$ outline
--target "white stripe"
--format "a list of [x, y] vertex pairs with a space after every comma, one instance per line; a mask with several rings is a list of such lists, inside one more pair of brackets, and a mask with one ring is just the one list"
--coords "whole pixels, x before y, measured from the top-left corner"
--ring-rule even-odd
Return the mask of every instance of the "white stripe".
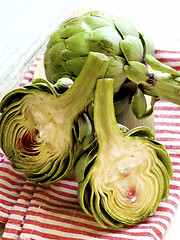
[[172, 133], [156, 133], [156, 138], [164, 138], [164, 137], [169, 139], [170, 138], [174, 139], [178, 139], [179, 142], [180, 140], [180, 134]]
[[180, 203], [180, 199], [177, 198], [171, 195], [169, 195], [168, 199], [172, 200], [173, 201], [178, 205]]
[[[155, 124], [159, 122], [159, 123], [164, 122], [169, 124], [174, 123], [180, 123], [180, 118], [165, 118], [167, 117], [164, 118], [160, 117], [156, 117], [154, 121], [155, 121]], [[170, 126], [166, 126], [165, 124], [164, 128], [168, 128]], [[180, 128], [178, 125], [179, 129], [180, 129]]]
[[[155, 124], [155, 129], [158, 130], [166, 130], [179, 131], [180, 130], [180, 126], [173, 126], [169, 125], [171, 126], [156, 125]], [[157, 121], [156, 122], [157, 124]]]
[[180, 53], [157, 53], [159, 54], [154, 54], [154, 57], [158, 59], [161, 58], [165, 58], [166, 59], [171, 58], [175, 59], [180, 58]]
[[178, 115], [180, 116], [180, 112], [175, 110], [157, 110], [157, 113], [155, 112], [156, 115], [172, 115], [170, 116], [175, 115], [175, 116]]
[[[155, 103], [155, 106], [159, 107], [157, 106], [166, 107], [179, 107], [179, 105], [177, 105], [177, 104], [165, 101], [159, 101]], [[155, 111], [156, 111], [156, 110], [155, 109]]]
[[[67, 193], [67, 189], [68, 191], [68, 195], [69, 193], [74, 195], [75, 194], [76, 195], [77, 194], [77, 190], [74, 190], [67, 187], [62, 187], [61, 185], [58, 189], [57, 186], [51, 186], [51, 188], [57, 191], [61, 191], [65, 193]], [[51, 190], [51, 195], [54, 195], [56, 193], [52, 191]], [[58, 193], [57, 195], [59, 196]]]
[[[46, 199], [41, 194], [37, 194], [35, 195], [34, 195], [31, 201], [32, 204], [37, 204], [35, 205], [39, 204], [43, 206], [49, 207], [57, 209], [57, 207], [54, 207], [50, 205], [55, 204], [59, 205], [59, 209], [61, 206], [74, 207], [75, 207], [74, 202], [73, 204], [73, 200], [71, 205], [71, 203], [64, 203], [59, 200], [60, 201], [56, 200], [47, 198], [47, 202], [49, 203], [44, 203], [44, 202]], [[68, 199], [61, 196], [59, 196], [60, 199], [64, 199], [69, 201], [70, 199], [70, 198]], [[43, 202], [36, 200], [33, 199], [37, 197], [39, 197], [42, 201]], [[76, 206], [77, 209], [78, 205], [76, 205]], [[79, 207], [80, 209], [80, 206]]]
[[[22, 215], [18, 214], [20, 215], [16, 214], [12, 214], [14, 213], [10, 214], [9, 218], [8, 219], [18, 220], [19, 221], [20, 220], [21, 222], [24, 218], [24, 214]], [[11, 228], [11, 224], [7, 222], [7, 223], [6, 227]], [[13, 210], [14, 210], [14, 209], [13, 208]]]
[[6, 234], [6, 231], [3, 235], [4, 240], [5, 238], [12, 239], [19, 239], [19, 235], [8, 232]]
[[27, 77], [32, 78], [33, 76], [34, 75], [29, 72], [28, 71], [25, 75], [25, 77]]
[[[0, 207], [1, 207], [7, 210], [11, 210], [16, 202], [16, 200], [11, 200], [12, 204], [12, 206], [7, 205], [1, 202], [0, 203]], [[9, 216], [9, 215], [8, 214], [8, 216]]]
[[169, 154], [176, 154], [174, 155], [179, 154], [180, 154], [179, 151], [180, 150], [175, 149], [177, 150], [173, 149], [169, 149], [167, 150]]
[[176, 211], [176, 207], [172, 205], [172, 204], [165, 201], [166, 202], [161, 202], [160, 205], [162, 207], [166, 207], [164, 208], [171, 209], [174, 213]]
[[[150, 224], [152, 220], [153, 221], [158, 221], [162, 223], [167, 226], [169, 225], [169, 221], [165, 219], [158, 216], [156, 216], [154, 215], [150, 217]], [[148, 223], [148, 222], [147, 221], [147, 223]], [[146, 224], [146, 223], [145, 222], [145, 224]]]
[[[180, 146], [180, 142], [176, 141], [178, 142], [172, 141], [165, 141], [161, 140], [161, 143], [166, 146], [178, 146], [176, 147]], [[180, 149], [179, 148], [179, 150], [180, 150]]]
[[[78, 185], [78, 183], [74, 181], [62, 180], [61, 179], [62, 183], [72, 186], [77, 187]], [[53, 185], [52, 184], [52, 186], [53, 186]]]

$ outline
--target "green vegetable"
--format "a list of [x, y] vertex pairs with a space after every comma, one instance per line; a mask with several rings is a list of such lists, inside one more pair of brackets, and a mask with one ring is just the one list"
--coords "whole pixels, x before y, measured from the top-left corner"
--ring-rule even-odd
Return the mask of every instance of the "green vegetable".
[[[154, 47], [153, 43], [149, 36], [138, 32], [132, 22], [128, 19], [116, 16], [100, 11], [91, 11], [80, 16], [66, 20], [60, 25], [58, 30], [54, 32], [51, 36], [45, 52], [44, 63], [46, 77], [50, 82], [55, 83], [60, 77], [69, 76], [72, 78], [76, 78], [85, 62], [89, 51], [101, 52], [107, 55], [110, 61], [105, 77], [114, 79], [114, 102], [116, 115], [122, 112], [128, 104], [132, 104], [132, 110], [137, 118], [143, 118], [149, 116], [153, 111], [154, 103], [159, 99], [163, 99], [180, 105], [179, 78], [180, 74], [173, 69], [162, 64], [158, 61], [153, 59]], [[135, 71], [132, 67], [133, 62], [140, 64], [144, 66], [145, 70], [143, 79], [137, 79], [140, 73], [141, 69]], [[148, 109], [144, 94], [152, 96], [152, 101], [150, 109]], [[152, 74], [149, 68], [154, 68], [160, 71], [160, 75], [155, 73]], [[161, 72], [169, 73], [171, 75], [162, 74]], [[166, 90], [171, 87], [171, 92]], [[158, 86], [154, 87], [158, 80]]]
[[148, 65], [148, 67], [146, 67], [143, 63], [136, 61], [130, 61], [127, 63], [129, 64], [124, 67], [127, 77], [133, 81], [138, 84], [140, 90], [145, 94], [152, 96], [157, 99], [161, 99], [180, 105], [180, 73], [173, 69], [163, 64], [156, 60], [153, 56], [148, 53], [147, 52], [145, 59], [145, 60]]
[[[0, 119], [0, 146], [11, 162], [14, 169], [20, 171], [25, 172], [28, 180], [38, 181], [42, 183], [48, 183], [57, 181], [66, 175], [72, 169], [75, 159], [88, 142], [86, 138], [91, 135], [92, 131], [91, 123], [83, 110], [92, 99], [97, 79], [103, 77], [108, 65], [108, 58], [103, 54], [90, 52], [84, 66], [72, 86], [67, 91], [67, 87], [72, 84], [70, 79], [60, 79], [54, 86], [47, 81], [41, 79], [37, 79], [31, 84], [24, 87], [13, 90], [6, 95], [1, 102], [0, 107], [1, 114]], [[86, 144], [82, 141], [86, 139]]]
[[120, 128], [116, 121], [113, 103], [113, 79], [99, 79], [96, 87], [94, 107], [94, 123], [97, 136], [97, 143], [90, 151], [85, 153], [78, 160], [75, 166], [75, 176], [78, 183], [78, 199], [83, 210], [89, 215], [93, 215], [98, 223], [105, 228], [108, 225], [119, 228], [123, 226], [123, 224], [132, 225], [139, 223], [147, 217], [154, 214], [161, 200], [166, 200], [169, 193], [169, 178], [173, 178], [172, 165], [168, 154], [163, 145], [156, 141], [153, 133], [148, 127], [139, 127], [128, 131], [124, 128]]
[[70, 76], [74, 79], [78, 75], [82, 67], [86, 60], [89, 51], [100, 52], [106, 54], [109, 58], [110, 62], [105, 76], [115, 78], [114, 91], [117, 92], [126, 78], [123, 68], [126, 61], [123, 52], [123, 48], [127, 48], [124, 43], [121, 47], [121, 43], [124, 38], [128, 41], [128, 39], [132, 39], [137, 44], [135, 57], [132, 59], [139, 60], [143, 58], [144, 51], [138, 32], [132, 22], [128, 19], [114, 16], [101, 11], [91, 11], [80, 16], [66, 20], [60, 25], [58, 30], [54, 32], [51, 36], [45, 53], [44, 62], [45, 71], [47, 79], [54, 84], [61, 76]]

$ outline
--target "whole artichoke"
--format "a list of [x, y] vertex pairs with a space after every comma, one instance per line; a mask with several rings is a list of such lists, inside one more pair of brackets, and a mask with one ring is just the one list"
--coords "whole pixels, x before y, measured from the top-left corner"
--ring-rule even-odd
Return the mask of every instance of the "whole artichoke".
[[75, 166], [75, 176], [78, 183], [78, 199], [83, 210], [89, 215], [93, 215], [100, 225], [105, 227], [107, 224], [113, 227], [122, 227], [123, 224], [132, 225], [139, 223], [147, 217], [154, 214], [161, 200], [166, 200], [169, 193], [169, 180], [173, 174], [171, 161], [168, 154], [163, 145], [155, 140], [153, 132], [148, 127], [139, 127], [129, 131], [125, 129], [121, 130], [116, 121], [113, 106], [113, 79], [99, 79], [96, 86], [94, 109], [94, 123], [97, 136], [97, 144], [88, 152], [83, 155], [77, 162]]
[[67, 90], [65, 86], [71, 84], [71, 79], [60, 79], [54, 86], [44, 79], [36, 79], [29, 85], [14, 90], [8, 93], [2, 100], [0, 104], [0, 109], [1, 113], [0, 120], [0, 146], [11, 162], [14, 170], [25, 172], [27, 179], [37, 181], [43, 183], [48, 183], [57, 181], [66, 175], [72, 169], [76, 156], [81, 152], [84, 138], [91, 136], [92, 128], [91, 123], [83, 110], [92, 99], [94, 95], [94, 91], [97, 79], [103, 76], [107, 68], [108, 62], [108, 58], [103, 54], [90, 52], [88, 56], [87, 60], [80, 73], [71, 87]]
[[[91, 11], [80, 16], [66, 20], [60, 26], [58, 30], [54, 32], [51, 36], [45, 52], [44, 62], [44, 66], [47, 79], [51, 82], [54, 83], [60, 78], [64, 76], [70, 76], [72, 79], [77, 77], [86, 60], [89, 51], [101, 52], [108, 56], [109, 60], [109, 65], [105, 77], [109, 77], [114, 79], [114, 98], [116, 115], [123, 111], [127, 104], [132, 103], [132, 108], [133, 112], [137, 118], [142, 118], [150, 115], [153, 111], [153, 107], [156, 100], [162, 99], [180, 104], [180, 100], [179, 85], [179, 81], [176, 77], [180, 75], [177, 71], [173, 71], [172, 76], [167, 76], [163, 74], [163, 80], [153, 72], [153, 75], [151, 72], [152, 65], [158, 65], [153, 63], [155, 61], [147, 61], [147, 53], [152, 55], [154, 51], [154, 46], [152, 41], [147, 35], [143, 35], [138, 32], [132, 22], [128, 19], [116, 16], [100, 11]], [[139, 72], [134, 72], [133, 76], [128, 73], [129, 62], [136, 62], [141, 63], [148, 69], [146, 73], [146, 84], [141, 83], [139, 88], [137, 79], [133, 80]], [[152, 96], [151, 108], [147, 109], [145, 94]], [[164, 65], [159, 62], [158, 70], [164, 72]], [[167, 93], [167, 89], [170, 85], [173, 88], [172, 93]], [[156, 81], [153, 81], [153, 90], [151, 86], [152, 74]], [[155, 85], [160, 82], [161, 88]], [[176, 98], [174, 98], [173, 94], [176, 94]], [[166, 84], [168, 81], [168, 87]]]
[[132, 22], [130, 20], [113, 16], [101, 11], [91, 11], [81, 16], [69, 19], [61, 24], [58, 30], [52, 34], [45, 53], [44, 62], [45, 71], [47, 78], [50, 82], [55, 83], [60, 78], [65, 75], [71, 76], [75, 78], [79, 73], [86, 60], [89, 51], [101, 52], [109, 57], [110, 61], [106, 74], [106, 77], [113, 77], [115, 80], [114, 90], [117, 91], [126, 78], [123, 68], [126, 61], [124, 57], [123, 50], [124, 46], [121, 46], [122, 39], [126, 38], [134, 41], [134, 44], [137, 51], [132, 58], [140, 61], [143, 57], [144, 49], [136, 29]]

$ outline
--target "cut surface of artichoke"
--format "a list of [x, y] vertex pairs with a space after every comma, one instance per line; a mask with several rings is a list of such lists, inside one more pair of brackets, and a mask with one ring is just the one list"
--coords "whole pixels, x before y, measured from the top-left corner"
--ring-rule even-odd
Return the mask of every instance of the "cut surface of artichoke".
[[116, 122], [113, 105], [113, 79], [98, 79], [95, 95], [94, 118], [95, 129], [97, 136], [97, 144], [89, 153], [85, 153], [77, 162], [75, 166], [75, 175], [76, 179], [79, 183], [78, 188], [78, 199], [84, 211], [88, 214], [93, 215], [98, 223], [104, 227], [108, 225], [120, 228], [123, 224], [130, 225], [134, 225], [144, 220], [145, 218], [154, 214], [161, 200], [166, 200], [169, 193], [169, 178], [172, 178], [172, 165], [168, 154], [163, 145], [157, 142], [152, 131], [146, 127], [140, 127], [127, 131], [122, 132]]
[[[87, 105], [93, 98], [95, 85], [98, 78], [103, 76], [107, 68], [108, 63], [108, 59], [105, 55], [91, 52], [88, 56], [87, 60], [81, 72], [73, 84], [65, 93], [61, 81], [54, 86], [45, 80], [41, 79], [36, 79], [29, 85], [22, 88], [16, 89], [7, 94], [2, 100], [0, 107], [2, 113], [0, 117], [0, 145], [2, 149], [11, 161], [12, 165], [16, 170], [26, 172], [26, 179], [37, 181], [44, 183], [53, 182], [58, 180], [66, 175], [72, 168], [74, 161], [74, 155], [79, 151], [78, 147], [78, 142], [82, 142], [85, 137], [91, 133], [92, 129], [87, 118], [85, 118], [82, 112]], [[62, 94], [58, 93], [62, 90]], [[69, 82], [68, 78], [66, 82]]]

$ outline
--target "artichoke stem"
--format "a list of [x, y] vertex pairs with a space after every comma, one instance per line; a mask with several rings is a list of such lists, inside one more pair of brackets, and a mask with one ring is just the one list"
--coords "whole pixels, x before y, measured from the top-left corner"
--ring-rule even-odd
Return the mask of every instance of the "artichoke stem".
[[[84, 107], [90, 102], [93, 97], [93, 89], [95, 89], [96, 82], [98, 78], [102, 78], [104, 75], [107, 69], [109, 59], [105, 55], [100, 53], [90, 52], [86, 61], [80, 73], [73, 84], [72, 87], [67, 90], [64, 94], [59, 96], [66, 106], [65, 108], [68, 110], [68, 116], [70, 116], [72, 112], [74, 114], [72, 115], [76, 115], [82, 110], [82, 106], [85, 106]], [[66, 107], [69, 106], [71, 107]]]
[[179, 77], [175, 77], [169, 74], [165, 73], [157, 72], [156, 74], [152, 73], [148, 74], [149, 78], [145, 81], [139, 84], [139, 87], [145, 94], [156, 97], [160, 99], [174, 103], [180, 105], [180, 79]]
[[110, 79], [106, 78], [107, 79], [98, 79], [96, 88], [95, 97], [94, 116], [94, 120], [96, 128], [96, 132], [98, 140], [100, 143], [101, 147], [105, 144], [105, 148], [107, 148], [107, 141], [109, 144], [110, 147], [112, 143], [113, 145], [115, 136], [118, 136], [118, 142], [121, 135], [123, 138], [123, 134], [117, 124], [116, 118], [115, 117], [113, 100], [112, 95], [113, 97], [113, 88], [114, 80], [109, 78]]

